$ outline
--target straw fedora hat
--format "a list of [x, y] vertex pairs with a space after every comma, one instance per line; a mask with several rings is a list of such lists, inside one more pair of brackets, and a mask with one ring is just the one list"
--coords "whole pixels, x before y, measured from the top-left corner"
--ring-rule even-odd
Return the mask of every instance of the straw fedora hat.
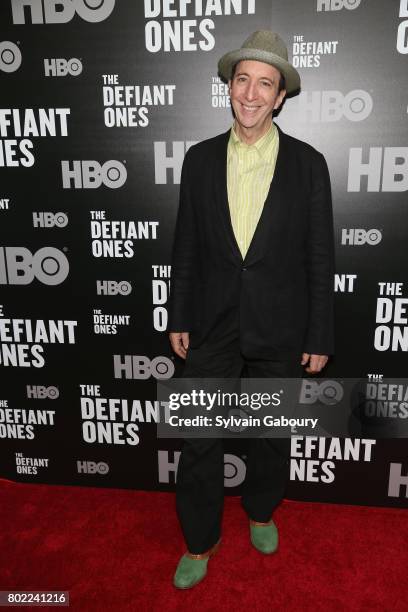
[[255, 60], [269, 64], [277, 68], [285, 78], [286, 90], [288, 94], [300, 89], [300, 77], [298, 72], [288, 61], [288, 54], [286, 45], [280, 36], [276, 33], [266, 30], [261, 30], [253, 33], [246, 39], [240, 49], [226, 53], [218, 62], [218, 72], [227, 82], [231, 77], [233, 65], [242, 60]]

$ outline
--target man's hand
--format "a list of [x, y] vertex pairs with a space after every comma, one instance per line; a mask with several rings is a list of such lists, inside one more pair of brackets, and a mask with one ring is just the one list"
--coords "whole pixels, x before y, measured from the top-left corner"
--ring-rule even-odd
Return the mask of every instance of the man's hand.
[[170, 332], [169, 335], [171, 345], [174, 352], [180, 357], [186, 359], [187, 350], [189, 345], [189, 332]]
[[303, 365], [310, 364], [305, 369], [306, 372], [314, 374], [320, 372], [325, 366], [328, 360], [328, 355], [322, 355], [303, 353], [301, 363]]

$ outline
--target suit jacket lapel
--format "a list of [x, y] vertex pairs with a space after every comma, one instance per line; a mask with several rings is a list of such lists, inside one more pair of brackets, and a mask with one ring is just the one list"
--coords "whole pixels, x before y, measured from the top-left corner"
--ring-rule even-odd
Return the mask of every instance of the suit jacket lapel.
[[243, 258], [236, 240], [232, 225], [228, 200], [227, 177], [227, 150], [230, 133], [230, 129], [221, 135], [214, 159], [214, 173], [215, 179], [214, 183], [215, 191], [215, 201], [221, 225], [224, 231], [224, 236], [226, 239], [229, 252], [234, 259], [242, 264]]
[[286, 191], [290, 184], [290, 160], [287, 137], [277, 125], [279, 136], [279, 146], [274, 173], [258, 224], [243, 263], [250, 265], [254, 263], [263, 257], [267, 249], [271, 249], [271, 244], [276, 245], [281, 242], [282, 238], [281, 233], [285, 225], [285, 219], [289, 213], [290, 203], [290, 198], [287, 197]]

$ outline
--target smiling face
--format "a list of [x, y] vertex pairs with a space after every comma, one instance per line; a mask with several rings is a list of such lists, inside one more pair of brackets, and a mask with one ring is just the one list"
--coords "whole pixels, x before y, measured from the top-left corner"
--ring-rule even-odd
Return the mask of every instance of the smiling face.
[[280, 72], [275, 67], [263, 62], [248, 60], [238, 62], [233, 78], [228, 82], [230, 90], [230, 97], [235, 116], [235, 127], [238, 135], [249, 144], [257, 141], [268, 129], [271, 123], [273, 111], [280, 106], [286, 93], [284, 89], [279, 93]]

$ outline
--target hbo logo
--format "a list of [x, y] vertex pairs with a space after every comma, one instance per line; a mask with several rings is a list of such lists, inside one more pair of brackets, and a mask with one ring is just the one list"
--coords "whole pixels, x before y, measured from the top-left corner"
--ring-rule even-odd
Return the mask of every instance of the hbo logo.
[[368, 154], [364, 153], [364, 162], [363, 159], [363, 151], [362, 147], [352, 147], [349, 151], [349, 157], [348, 180], [347, 191], [352, 192], [357, 192], [361, 190], [361, 176], [367, 176], [367, 191], [370, 192], [380, 191], [385, 192], [402, 192], [408, 190], [408, 147], [370, 147]]
[[226, 453], [224, 456], [224, 487], [234, 487], [240, 485], [244, 481], [246, 473], [246, 465], [244, 461], [239, 457], [235, 455]]
[[97, 280], [96, 282], [98, 295], [107, 295], [111, 296], [120, 294], [121, 295], [126, 296], [130, 294], [132, 290], [131, 284], [127, 281], [116, 281], [104, 280], [106, 281]]
[[36, 227], [60, 227], [58, 228], [65, 227], [68, 223], [68, 218], [66, 214], [62, 212], [53, 213], [49, 212], [33, 212], [33, 226]]
[[93, 23], [101, 22], [107, 18], [111, 13], [115, 4], [115, 0], [99, 0], [98, 2], [86, 0], [11, 0], [12, 15], [14, 24], [25, 24], [25, 15], [24, 8], [28, 7], [30, 11], [31, 21], [34, 24], [58, 24], [70, 22], [76, 13], [84, 20]]
[[173, 361], [167, 357], [163, 356], [158, 356], [151, 360], [147, 356], [137, 355], [124, 355], [122, 360], [120, 355], [114, 355], [114, 374], [115, 378], [121, 378], [123, 374], [126, 379], [134, 379], [145, 380], [152, 376], [157, 379], [168, 379], [173, 376], [175, 369]]
[[82, 73], [83, 66], [80, 60], [76, 58], [72, 58], [68, 60], [61, 58], [49, 58], [51, 59], [44, 58], [44, 72], [45, 76], [67, 76], [68, 74], [72, 76], [77, 76]]
[[104, 462], [99, 462], [97, 463], [93, 461], [77, 461], [77, 472], [80, 473], [93, 474], [106, 475], [109, 471], [109, 465]]
[[351, 245], [358, 245], [358, 246], [366, 244], [374, 246], [380, 243], [382, 239], [382, 233], [377, 229], [363, 230], [365, 229], [342, 229], [342, 235], [341, 244], [344, 245], [348, 244]]
[[337, 11], [345, 8], [349, 10], [353, 10], [359, 6], [362, 0], [317, 0], [317, 11]]
[[22, 56], [20, 50], [17, 45], [9, 41], [0, 41], [0, 70], [10, 73], [15, 71], [21, 66]]
[[308, 113], [310, 113], [313, 122], [335, 122], [344, 117], [349, 120], [355, 122], [365, 120], [370, 114], [373, 107], [373, 101], [369, 93], [363, 90], [353, 90], [345, 95], [341, 92], [336, 90], [303, 92], [299, 95], [298, 106], [302, 121], [308, 121]]
[[103, 183], [106, 187], [114, 189], [121, 187], [125, 182], [127, 178], [127, 172], [125, 167], [121, 162], [114, 160], [109, 160], [102, 165], [95, 161], [82, 161], [76, 160], [72, 162], [72, 169], [69, 161], [63, 160], [61, 162], [63, 185], [63, 189], [70, 189], [73, 182], [73, 187], [78, 189], [83, 188], [99, 188]]
[[68, 275], [69, 271], [69, 263], [64, 253], [57, 249], [52, 247], [43, 247], [33, 254], [26, 247], [0, 247], [0, 284], [21, 285], [25, 285], [29, 284], [36, 278], [45, 285], [56, 285], [62, 283]]
[[327, 405], [334, 405], [342, 399], [344, 393], [341, 385], [336, 381], [329, 380], [321, 382], [305, 379], [302, 382], [302, 386], [299, 401], [304, 404], [312, 404], [318, 401]]
[[[225, 453], [224, 456], [224, 487], [235, 487], [239, 485], [244, 481], [246, 472], [246, 464], [241, 458], [233, 454]], [[180, 451], [174, 451], [172, 459], [168, 450], [158, 450], [158, 479], [159, 483], [170, 483], [171, 480], [176, 481], [176, 477], [180, 455]]]
[[157, 379], [169, 379], [174, 373], [174, 363], [169, 358], [162, 356], [158, 356], [151, 360], [146, 356], [133, 356], [133, 377], [136, 379], [140, 379], [144, 380], [152, 376]]
[[46, 386], [37, 386], [27, 385], [26, 387], [27, 397], [35, 399], [57, 399], [59, 396], [59, 389], [54, 386], [44, 387]]

